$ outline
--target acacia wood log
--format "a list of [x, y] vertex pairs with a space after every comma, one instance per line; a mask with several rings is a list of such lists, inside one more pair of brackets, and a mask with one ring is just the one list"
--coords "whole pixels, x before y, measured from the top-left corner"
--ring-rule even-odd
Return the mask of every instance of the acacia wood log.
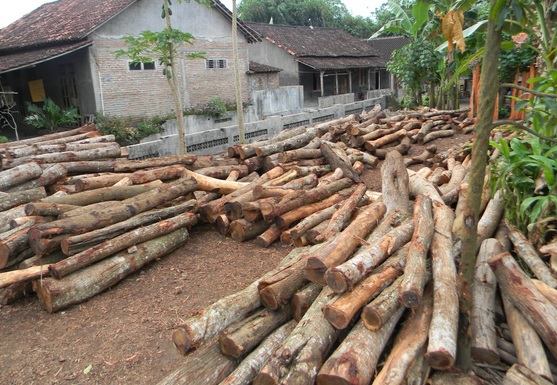
[[102, 148], [107, 146], [107, 144], [112, 142], [107, 141], [105, 142], [82, 143], [72, 142], [53, 144], [36, 144], [29, 146], [12, 150], [9, 151], [10, 156], [14, 158], [18, 158], [49, 153], [72, 152], [88, 150]]
[[305, 148], [301, 148], [283, 152], [279, 154], [279, 162], [284, 163], [302, 159], [309, 159], [318, 158], [323, 156], [319, 148], [315, 149]]
[[173, 206], [160, 209], [151, 210], [134, 216], [124, 221], [82, 234], [69, 236], [64, 238], [61, 244], [62, 251], [68, 256], [76, 254], [107, 240], [120, 235], [126, 232], [141, 226], [146, 226], [158, 221], [182, 214], [182, 213], [192, 210], [196, 203], [193, 199]]
[[[407, 256], [406, 267], [402, 282], [399, 291], [399, 299], [403, 305], [409, 308], [415, 308], [420, 304], [426, 281], [426, 264], [427, 254], [433, 238], [434, 228], [432, 205], [431, 199], [424, 195], [418, 195], [415, 200], [414, 207], [413, 220], [415, 227]], [[440, 224], [444, 232], [447, 228], [444, 224]]]
[[476, 262], [474, 282], [472, 289], [472, 297], [473, 303], [471, 315], [471, 329], [472, 333], [471, 352], [473, 359], [477, 362], [483, 362], [491, 364], [496, 364], [499, 360], [499, 356], [497, 350], [497, 341], [495, 319], [495, 311], [496, 281], [495, 276], [487, 263], [490, 258], [504, 251], [502, 246], [496, 239], [490, 238], [483, 241], [480, 247]]
[[271, 356], [282, 344], [294, 329], [297, 323], [293, 320], [288, 322], [274, 331], [257, 347], [246, 357], [242, 361], [234, 371], [218, 385], [243, 385], [251, 383], [267, 361]]
[[547, 379], [552, 380], [552, 375], [547, 357], [542, 343], [536, 331], [528, 321], [523, 316], [520, 312], [504, 294], [502, 297], [506, 318], [511, 334], [516, 356], [518, 358], [518, 362], [537, 374]]
[[323, 310], [326, 319], [336, 328], [340, 330], [347, 328], [357, 312], [371, 300], [377, 296], [384, 289], [392, 284], [397, 277], [401, 275], [401, 271], [393, 267], [389, 267], [380, 272], [370, 275], [356, 286], [353, 291], [341, 294], [335, 301], [326, 305]]
[[345, 200], [342, 203], [336, 212], [332, 216], [325, 231], [315, 239], [319, 242], [323, 242], [325, 240], [337, 235], [339, 233], [348, 225], [356, 209], [356, 208], [363, 198], [367, 190], [367, 186], [360, 182], [355, 188], [351, 195]]
[[423, 299], [420, 304], [412, 314], [411, 312], [396, 337], [394, 344], [384, 365], [372, 384], [378, 385], [385, 384], [402, 384], [404, 380], [407, 370], [427, 340], [433, 309], [433, 291], [430, 284], [424, 293]]
[[292, 315], [295, 321], [298, 322], [300, 321], [322, 290], [322, 286], [313, 282], [306, 285], [296, 292], [292, 297], [291, 301]]
[[241, 160], [245, 160], [248, 158], [254, 157], [256, 154], [255, 147], [259, 147], [277, 142], [299, 135], [307, 131], [307, 126], [300, 126], [298, 127], [282, 131], [278, 133], [278, 134], [267, 140], [256, 142], [251, 144], [247, 144], [239, 146], [238, 151]]
[[336, 151], [330, 144], [326, 142], [322, 142], [320, 149], [323, 155], [327, 161], [334, 169], [339, 168], [343, 171], [344, 176], [350, 178], [356, 183], [360, 183], [361, 179], [357, 172], [353, 168], [345, 153], [341, 150], [342, 151]]
[[323, 306], [329, 301], [332, 294], [330, 290], [324, 288], [312, 305], [280, 348], [274, 353], [254, 380], [253, 385], [274, 384], [310, 384], [314, 383], [318, 371], [333, 345], [338, 338], [339, 334], [326, 320], [322, 312]]
[[10, 188], [9, 191], [12, 192], [30, 189], [34, 189], [39, 187], [48, 186], [64, 178], [67, 174], [67, 169], [60, 164], [53, 164], [55, 165], [50, 165], [44, 169], [43, 173], [37, 178], [16, 186]]
[[282, 231], [277, 225], [276, 223], [272, 223], [264, 232], [257, 236], [255, 242], [258, 246], [266, 248], [276, 241], [281, 237]]
[[443, 129], [432, 132], [431, 132], [424, 136], [423, 140], [423, 144], [427, 143], [436, 139], [450, 137], [450, 136], [454, 136], [456, 132], [454, 129]]
[[201, 312], [185, 320], [185, 322], [173, 330], [172, 337], [173, 342], [179, 353], [184, 355], [193, 348], [197, 348], [205, 341], [217, 336], [220, 332], [233, 323], [243, 319], [250, 313], [260, 307], [262, 303], [260, 297], [258, 287], [260, 282], [266, 278], [271, 276], [281, 269], [286, 265], [294, 264], [303, 254], [305, 248], [299, 248], [292, 251], [288, 255], [279, 265], [276, 269], [271, 270], [267, 274], [251, 283], [244, 289], [223, 298], [207, 307]]
[[[22, 139], [17, 142], [17, 146], [22, 146], [32, 144], [39, 142], [47, 141], [60, 138], [68, 137], [85, 133], [96, 132], [96, 127], [92, 124], [87, 124], [77, 128], [44, 135], [37, 137]], [[15, 144], [12, 142], [7, 142], [9, 143], [0, 144], [0, 148], [5, 148], [13, 146]]]
[[140, 185], [136, 185], [132, 186], [115, 186], [97, 189], [93, 191], [88, 191], [77, 193], [70, 195], [60, 195], [62, 196], [51, 195], [41, 200], [41, 202], [80, 206], [84, 206], [104, 201], [121, 200], [136, 196], [156, 188], [158, 186]]
[[537, 331], [539, 335], [554, 357], [557, 357], [557, 326], [553, 321], [557, 316], [557, 309], [541, 294], [532, 281], [521, 269], [510, 253], [506, 252], [491, 258], [488, 262], [489, 265], [494, 272], [501, 291], [532, 325]]
[[557, 289], [555, 289], [549, 286], [542, 281], [536, 279], [532, 279], [532, 281], [535, 285], [536, 287], [544, 296], [546, 298], [555, 306], [557, 307]]
[[0, 212], [0, 233], [10, 230], [11, 227], [10, 224], [13, 219], [26, 216], [25, 211], [25, 205], [20, 205], [10, 209]]
[[[411, 240], [414, 229], [414, 223], [412, 219], [407, 219], [401, 224], [392, 229], [378, 239], [368, 245], [361, 248], [352, 258], [345, 262], [329, 269], [326, 274], [326, 283], [335, 293], [342, 293], [347, 290], [352, 290], [354, 286], [366, 276], [372, 272], [374, 268], [384, 261], [387, 256], [392, 254]], [[393, 224], [398, 224], [400, 219], [395, 211], [389, 221], [384, 222], [388, 229]]]
[[262, 309], [258, 311], [244, 320], [232, 325], [223, 331], [219, 337], [219, 341], [221, 352], [230, 357], [238, 358], [249, 353], [266, 337], [273, 331], [285, 323], [292, 318], [291, 310], [291, 306], [285, 306], [277, 311], [273, 311], [266, 309]]
[[40, 177], [43, 171], [39, 163], [30, 161], [7, 170], [0, 171], [0, 191], [4, 191], [9, 188], [36, 178]]
[[[11, 266], [22, 261], [18, 260], [22, 257], [19, 255], [29, 248], [29, 245], [27, 233], [30, 227], [34, 225], [37, 222], [29, 222], [0, 235], [0, 269]], [[44, 219], [37, 223], [45, 222]]]
[[364, 146], [367, 141], [372, 141], [387, 135], [392, 134], [401, 129], [399, 126], [395, 126], [388, 128], [384, 126], [379, 125], [376, 129], [373, 130], [369, 133], [359, 136], [356, 141], [356, 147], [360, 147]]
[[412, 145], [411, 139], [407, 137], [403, 137], [398, 144], [394, 145], [395, 146], [389, 147], [379, 148], [374, 151], [375, 156], [379, 159], [385, 159], [387, 153], [395, 151], [400, 153], [402, 155], [406, 155], [410, 149]]
[[[436, 201], [433, 205], [433, 224], [434, 230], [430, 252], [432, 263], [433, 289], [433, 311], [426, 354], [427, 363], [433, 368], [439, 370], [447, 370], [454, 365], [456, 357], [459, 314], [459, 302], [457, 286], [457, 274], [452, 247], [452, 226], [454, 218], [454, 214], [451, 208]], [[410, 249], [415, 245], [411, 242]]]
[[553, 288], [557, 288], [557, 278], [554, 277], [549, 268], [542, 260], [533, 246], [527, 239], [522, 232], [515, 227], [507, 223], [506, 225], [509, 229], [508, 235], [515, 248], [518, 255], [528, 266], [537, 278]]
[[267, 230], [271, 225], [271, 223], [261, 220], [254, 222], [252, 222], [242, 218], [230, 222], [229, 231], [231, 238], [236, 241], [241, 242], [249, 240], [254, 238], [258, 236]]
[[481, 217], [478, 221], [477, 230], [478, 235], [477, 244], [480, 245], [483, 240], [493, 236], [499, 225], [504, 213], [505, 206], [505, 202], [500, 191], [497, 191], [487, 205]]
[[293, 227], [282, 234], [289, 232], [291, 238], [300, 238], [306, 231], [323, 222], [331, 218], [336, 211], [340, 205], [340, 202], [333, 205], [319, 210], [312, 213], [307, 213], [302, 220]]
[[402, 306], [398, 300], [398, 289], [402, 280], [402, 276], [400, 276], [387, 288], [382, 291], [379, 295], [363, 308], [361, 315], [362, 322], [367, 329], [374, 331], [381, 329], [386, 323]]
[[401, 156], [399, 152], [390, 152], [386, 157], [381, 168], [382, 193], [383, 201], [387, 209], [387, 213], [396, 210], [405, 213], [410, 213], [411, 205], [409, 199], [409, 178], [407, 170], [403, 162], [402, 154]]
[[529, 369], [526, 366], [518, 364], [514, 364], [506, 373], [500, 385], [549, 385], [553, 383], [553, 381], [550, 381]]
[[246, 186], [248, 184], [244, 182], [225, 180], [219, 179], [206, 176], [202, 175], [190, 170], [185, 169], [187, 170], [183, 170], [183, 177], [194, 177], [198, 184], [198, 189], [205, 191], [218, 193], [223, 194], [228, 194], [233, 192]]
[[385, 213], [385, 205], [381, 202], [377, 202], [370, 205], [366, 208], [332, 241], [337, 244], [329, 253], [323, 254], [317, 254], [309, 257], [303, 271], [304, 277], [314, 282], [325, 284], [325, 274], [327, 270], [340, 264], [347, 260], [361, 243], [362, 239], [368, 235], [377, 225]]
[[309, 128], [304, 132], [300, 134], [284, 140], [278, 142], [272, 143], [266, 145], [255, 147], [255, 151], [258, 156], [268, 156], [274, 154], [299, 148], [303, 147], [309, 143], [313, 138], [317, 137], [326, 132], [326, 128], [315, 126]]
[[401, 140], [406, 137], [407, 131], [403, 129], [399, 129], [399, 130], [392, 133], [380, 137], [374, 140], [367, 140], [364, 145], [365, 149], [370, 152], [372, 152], [381, 147], [398, 140]]
[[85, 206], [80, 206], [73, 210], [62, 213], [58, 216], [58, 219], [68, 218], [73, 217], [77, 217], [89, 213], [95, 213], [103, 210], [108, 209], [121, 203], [118, 201], [104, 201]]
[[372, 379], [377, 367], [380, 357], [390, 338], [403, 312], [402, 306], [387, 322], [381, 329], [374, 331], [366, 329], [361, 321], [353, 327], [348, 335], [322, 366], [317, 377], [317, 385], [336, 385], [369, 384]]
[[193, 165], [199, 157], [196, 155], [181, 154], [183, 155], [174, 155], [162, 157], [137, 160], [126, 160], [115, 162], [114, 168], [114, 172], [132, 172], [136, 170], [157, 167], [171, 166], [176, 164]]
[[38, 200], [47, 196], [46, 192], [44, 187], [31, 188], [33, 189], [19, 191], [15, 192], [5, 193], [0, 193], [0, 211], [4, 211], [22, 204]]
[[[60, 162], [55, 164], [62, 166], [62, 167], [67, 170], [67, 175], [75, 175], [91, 173], [110, 172], [114, 172], [115, 164], [119, 162], [125, 162], [122, 160], [98, 160], [96, 161], [76, 161]], [[52, 166], [52, 164], [44, 164], [43, 167], [48, 167]]]
[[433, 201], [444, 202], [441, 197], [439, 190], [429, 181], [425, 178], [421, 176], [417, 173], [411, 170], [408, 170], [409, 178], [409, 187], [410, 193], [413, 197], [417, 197], [418, 195], [422, 194], [429, 197]]
[[37, 293], [42, 307], [50, 313], [58, 311], [86, 300], [110, 287], [128, 275], [140, 269], [148, 263], [169, 253], [185, 244], [189, 236], [187, 229], [180, 229], [171, 233], [137, 245], [132, 253], [126, 250], [116, 254], [97, 263], [72, 274], [60, 280], [49, 278], [34, 282], [34, 289]]

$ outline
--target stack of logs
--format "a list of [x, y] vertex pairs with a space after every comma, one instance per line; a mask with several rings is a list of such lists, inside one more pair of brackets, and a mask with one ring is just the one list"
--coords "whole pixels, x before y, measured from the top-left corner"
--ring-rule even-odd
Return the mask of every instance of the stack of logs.
[[[231, 147], [226, 155], [202, 157], [187, 155], [130, 161], [111, 137], [103, 137], [91, 126], [7, 145], [2, 148], [4, 171], [0, 172], [0, 207], [0, 301], [5, 304], [21, 295], [32, 284], [44, 309], [52, 313], [92, 297], [153, 260], [181, 247], [187, 240], [188, 229], [200, 221], [213, 223], [219, 232], [239, 241], [253, 239], [264, 248], [277, 241], [297, 246], [278, 267], [239, 292], [217, 302], [175, 329], [172, 338], [179, 352], [188, 355], [186, 362], [160, 384], [313, 384], [357, 384], [411, 383], [456, 383], [462, 379], [449, 379], [455, 361], [459, 300], [456, 277], [470, 157], [467, 143], [437, 152], [435, 138], [471, 134], [474, 121], [466, 117], [466, 111], [428, 111], [392, 114], [376, 109], [316, 125], [286, 130], [265, 142]], [[484, 377], [504, 378], [507, 384], [553, 383], [552, 364], [557, 336], [553, 320], [557, 279], [520, 232], [501, 222], [505, 205], [498, 193], [491, 197], [486, 181], [478, 230], [479, 247], [472, 319], [473, 355]], [[526, 276], [509, 253], [511, 244], [539, 281]], [[380, 171], [381, 191], [370, 191], [363, 181], [374, 170]], [[497, 368], [520, 362], [505, 374]], [[547, 357], [541, 340], [552, 354]]]

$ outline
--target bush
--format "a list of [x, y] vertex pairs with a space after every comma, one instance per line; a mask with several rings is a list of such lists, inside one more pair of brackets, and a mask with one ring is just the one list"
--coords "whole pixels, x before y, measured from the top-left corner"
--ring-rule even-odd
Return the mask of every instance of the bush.
[[[236, 111], [236, 101], [234, 100], [218, 98], [213, 98], [208, 101], [209, 102], [197, 104], [184, 110], [184, 115], [205, 115], [214, 117], [218, 118], [224, 114], [228, 111]], [[243, 108], [245, 108], [251, 104], [251, 102], [242, 102]]]
[[36, 128], [43, 129], [48, 129], [52, 131], [56, 130], [58, 128], [77, 125], [81, 118], [77, 111], [77, 107], [74, 106], [64, 109], [55, 104], [51, 99], [46, 98], [43, 103], [42, 107], [36, 105], [28, 102], [26, 104], [28, 110], [30, 114], [24, 118], [24, 122]]
[[5, 136], [0, 136], [0, 143], [5, 143], [9, 142], [9, 139]]
[[124, 145], [137, 144], [142, 139], [150, 135], [162, 132], [162, 126], [167, 120], [175, 118], [175, 117], [171, 115], [164, 117], [157, 116], [149, 118], [115, 117], [101, 115], [97, 115], [95, 119], [98, 130], [104, 135], [114, 135], [119, 144]]

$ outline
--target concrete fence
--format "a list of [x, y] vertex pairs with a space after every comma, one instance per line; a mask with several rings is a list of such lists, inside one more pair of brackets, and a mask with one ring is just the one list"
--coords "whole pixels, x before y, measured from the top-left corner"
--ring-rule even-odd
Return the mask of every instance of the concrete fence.
[[[383, 96], [345, 104], [336, 104], [331, 107], [293, 114], [269, 116], [265, 119], [245, 123], [244, 127], [246, 142], [250, 143], [267, 139], [272, 137], [284, 130], [301, 126], [309, 127], [322, 122], [339, 118], [354, 113], [359, 113], [363, 110], [369, 110], [378, 103], [385, 109], [387, 99]], [[186, 135], [186, 147], [188, 153], [200, 155], [215, 154], [227, 151], [228, 147], [239, 143], [238, 124], [234, 124], [212, 128], [198, 132], [194, 132], [187, 126], [189, 134]], [[169, 133], [170, 129], [165, 129], [164, 134], [158, 138], [151, 138], [139, 144], [128, 146], [130, 159], [139, 159], [153, 157], [158, 157], [177, 154], [179, 150], [179, 143], [177, 133]], [[169, 124], [176, 126], [175, 121]]]

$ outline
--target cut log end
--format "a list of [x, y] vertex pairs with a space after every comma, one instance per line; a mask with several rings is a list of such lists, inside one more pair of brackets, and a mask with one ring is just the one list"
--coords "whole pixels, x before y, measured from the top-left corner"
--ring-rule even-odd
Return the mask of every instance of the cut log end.
[[267, 308], [272, 310], [276, 310], [279, 308], [279, 304], [274, 292], [269, 288], [271, 287], [266, 287], [259, 292], [262, 305]]
[[339, 294], [344, 292], [348, 290], [348, 285], [344, 276], [341, 272], [333, 270], [334, 269], [330, 269], [325, 273], [325, 278], [327, 286], [334, 292]]
[[333, 307], [326, 305], [323, 309], [324, 316], [330, 324], [334, 326], [337, 330], [341, 330], [347, 328], [352, 318], [347, 317], [345, 313]]
[[318, 283], [322, 285], [326, 285], [325, 278], [325, 274], [328, 268], [319, 258], [311, 257], [308, 260], [304, 269], [304, 277], [310, 281]]
[[400, 297], [400, 299], [401, 303], [407, 308], [409, 308], [414, 309], [418, 307], [421, 301], [422, 297], [418, 293], [411, 291], [404, 291]]
[[365, 327], [369, 330], [376, 331], [380, 329], [383, 325], [385, 321], [381, 316], [379, 312], [374, 309], [369, 308], [365, 307], [362, 312], [361, 317]]
[[180, 327], [173, 330], [172, 335], [172, 340], [179, 353], [183, 356], [185, 356], [192, 346], [191, 343], [191, 338], [185, 327]]
[[220, 351], [225, 355], [229, 357], [238, 358], [242, 356], [246, 352], [243, 346], [238, 344], [226, 334], [220, 335], [219, 341]]
[[454, 357], [447, 352], [436, 351], [438, 352], [431, 352], [426, 354], [426, 359], [428, 363], [433, 369], [440, 370], [446, 370], [454, 366]]

